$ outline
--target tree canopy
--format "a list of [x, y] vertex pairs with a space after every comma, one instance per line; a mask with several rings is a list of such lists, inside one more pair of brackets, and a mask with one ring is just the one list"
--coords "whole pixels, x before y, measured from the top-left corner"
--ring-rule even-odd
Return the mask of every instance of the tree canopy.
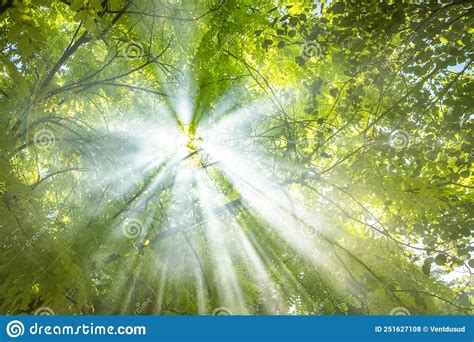
[[0, 5], [0, 254], [0, 306], [2, 314], [33, 314], [40, 309], [59, 314], [472, 314], [473, 228], [473, 97], [472, 66], [473, 2], [462, 0], [318, 1], [192, 0], [1, 0]]

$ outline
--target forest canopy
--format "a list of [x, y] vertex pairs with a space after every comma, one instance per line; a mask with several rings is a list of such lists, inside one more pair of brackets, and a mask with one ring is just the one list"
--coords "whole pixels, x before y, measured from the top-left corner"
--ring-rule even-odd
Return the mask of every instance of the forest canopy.
[[466, 0], [315, 1], [195, 0], [0, 0], [0, 314], [139, 314], [143, 315], [234, 314], [348, 315], [391, 314], [473, 314], [472, 275], [474, 268], [473, 233], [473, 61], [474, 5]]

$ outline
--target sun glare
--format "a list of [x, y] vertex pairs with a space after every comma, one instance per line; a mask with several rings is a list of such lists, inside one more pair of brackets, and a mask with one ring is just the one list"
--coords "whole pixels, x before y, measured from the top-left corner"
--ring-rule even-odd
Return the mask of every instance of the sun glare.
[[[261, 165], [268, 165], [267, 158], [248, 132], [251, 115], [269, 105], [264, 101], [258, 101], [235, 109], [230, 105], [231, 99], [223, 99], [208, 117], [214, 118], [212, 122], [194, 122], [187, 111], [191, 106], [189, 102], [172, 102], [176, 107], [165, 110], [162, 106], [159, 111], [178, 114], [175, 118], [158, 125], [152, 121], [139, 123], [133, 130], [140, 131], [140, 136], [127, 131], [119, 133], [128, 136], [134, 151], [128, 159], [131, 169], [117, 170], [119, 179], [139, 171], [147, 180], [132, 203], [127, 218], [118, 221], [118, 232], [124, 230], [131, 234], [138, 230], [133, 236], [144, 243], [156, 246], [156, 237], [151, 236], [155, 219], [152, 212], [147, 210], [150, 200], [157, 199], [161, 202], [162, 189], [172, 186], [170, 205], [162, 220], [165, 226], [160, 234], [174, 234], [177, 229], [185, 238], [179, 243], [191, 247], [191, 255], [179, 257], [183, 271], [173, 270], [173, 277], [186, 278], [188, 266], [193, 269], [199, 313], [209, 313], [206, 308], [207, 279], [204, 268], [211, 267], [218, 286], [219, 300], [215, 305], [227, 307], [235, 313], [244, 314], [248, 312], [235, 268], [246, 269], [251, 278], [260, 288], [265, 299], [265, 312], [276, 313], [285, 310], [278, 288], [267, 271], [269, 256], [262, 254], [264, 248], [259, 245], [256, 232], [242, 228], [241, 215], [245, 212], [251, 213], [262, 222], [268, 234], [275, 234], [296, 251], [304, 259], [315, 266], [330, 265], [329, 261], [323, 259], [320, 235], [330, 233], [326, 224], [322, 229], [323, 216], [305, 211], [300, 195], [285, 190]], [[216, 178], [224, 179], [231, 187], [231, 193], [224, 193], [217, 187]], [[169, 263], [176, 259], [176, 254], [169, 252], [164, 256]], [[123, 194], [138, 185], [130, 183], [128, 189], [122, 187]], [[160, 285], [160, 299], [168, 289]], [[163, 267], [160, 272], [164, 275], [169, 271]], [[225, 209], [231, 205], [235, 206], [234, 211]], [[242, 146], [250, 153], [242, 154]], [[187, 225], [197, 221], [197, 227]], [[156, 304], [159, 313], [161, 302]], [[206, 252], [208, 243], [211, 254]]]

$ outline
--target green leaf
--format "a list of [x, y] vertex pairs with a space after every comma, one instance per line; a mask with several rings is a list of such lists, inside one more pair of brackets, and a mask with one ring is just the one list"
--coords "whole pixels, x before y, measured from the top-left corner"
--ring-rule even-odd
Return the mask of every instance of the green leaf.
[[273, 42], [273, 41], [269, 39], [265, 39], [262, 45], [262, 47], [266, 49], [267, 48], [274, 43]]
[[445, 264], [447, 260], [447, 258], [445, 254], [439, 254], [435, 257], [434, 261], [437, 265], [441, 265], [439, 266], [445, 265]]
[[439, 40], [444, 44], [447, 44], [449, 41], [446, 37], [442, 36], [439, 36]]
[[343, 14], [345, 10], [345, 6], [344, 2], [335, 2], [333, 6], [333, 13], [336, 14]]
[[8, 74], [13, 80], [16, 85], [17, 89], [17, 93], [20, 99], [26, 98], [29, 93], [29, 89], [28, 84], [25, 78], [18, 70], [15, 65], [8, 60], [6, 59], [1, 59], [2, 62], [6, 65], [6, 69]]
[[75, 11], [79, 11], [85, 4], [85, 0], [72, 0], [71, 4], [70, 5], [71, 10]]
[[424, 263], [422, 267], [423, 274], [430, 275], [431, 270], [431, 266], [433, 259], [431, 258], [427, 258]]

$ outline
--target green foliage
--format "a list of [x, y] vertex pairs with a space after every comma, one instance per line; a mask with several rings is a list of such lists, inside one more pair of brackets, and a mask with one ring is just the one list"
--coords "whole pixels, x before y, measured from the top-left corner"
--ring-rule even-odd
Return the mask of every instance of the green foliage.
[[[472, 36], [474, 28], [472, 3], [465, 1], [339, 1], [319, 3], [308, 1], [190, 1], [170, 0], [159, 2], [139, 0], [5, 1], [0, 2], [0, 228], [2, 262], [0, 268], [0, 313], [5, 314], [33, 313], [38, 307], [50, 307], [58, 314], [208, 314], [229, 302], [240, 302], [231, 312], [257, 314], [389, 314], [392, 308], [405, 307], [413, 314], [473, 314], [471, 274], [474, 267], [473, 236], [473, 123]], [[235, 117], [246, 123], [227, 131], [224, 138], [237, 140], [238, 151], [259, 169], [255, 177], [269, 179], [290, 194], [298, 194], [306, 210], [321, 219], [322, 233], [304, 237], [312, 252], [302, 253], [246, 197], [229, 175], [199, 148], [203, 129]], [[186, 138], [190, 155], [185, 161], [207, 174], [222, 197], [221, 205], [213, 207], [226, 237], [222, 242], [210, 229], [204, 206], [220, 201], [200, 198], [198, 181], [179, 191], [179, 168], [160, 165], [149, 168], [139, 158], [167, 140], [154, 140], [150, 127], [165, 129], [169, 123], [166, 112]], [[143, 224], [142, 233], [134, 239], [124, 238], [122, 227], [134, 218]], [[192, 118], [187, 124], [182, 118], [175, 98], [192, 102]], [[256, 271], [255, 259], [259, 259], [269, 278]], [[216, 259], [226, 266], [217, 271]]]

